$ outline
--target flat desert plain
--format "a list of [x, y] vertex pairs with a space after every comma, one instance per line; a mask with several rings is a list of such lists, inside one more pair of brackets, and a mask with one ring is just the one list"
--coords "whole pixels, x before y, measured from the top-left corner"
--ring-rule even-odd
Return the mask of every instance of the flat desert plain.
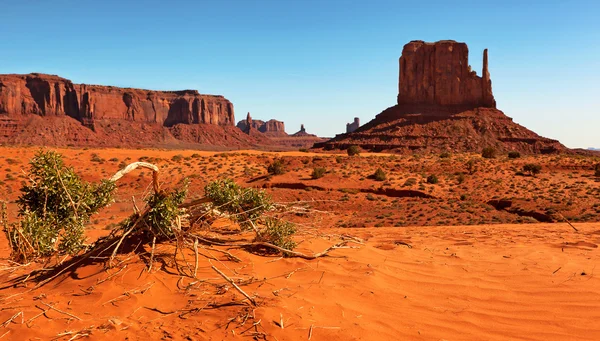
[[[158, 260], [148, 272], [149, 245], [142, 245], [134, 252], [122, 252], [109, 269], [103, 259], [88, 259], [44, 280], [28, 274], [49, 264], [39, 263], [20, 265], [11, 262], [7, 240], [1, 236], [0, 338], [8, 340], [149, 340], [212, 340], [233, 339], [312, 340], [599, 340], [600, 332], [600, 282], [597, 276], [600, 223], [596, 223], [600, 209], [599, 186], [593, 171], [597, 158], [565, 155], [527, 156], [513, 160], [501, 155], [487, 160], [478, 155], [371, 155], [319, 154], [295, 152], [273, 153], [242, 151], [223, 153], [191, 151], [94, 149], [55, 149], [88, 182], [109, 178], [125, 164], [143, 159], [160, 167], [160, 179], [164, 187], [176, 187], [186, 177], [190, 179], [190, 198], [202, 197], [204, 185], [215, 179], [229, 177], [242, 186], [265, 189], [298, 227], [296, 250], [308, 254], [322, 251], [341, 240], [348, 241], [347, 247], [332, 250], [325, 256], [310, 260], [261, 254], [218, 246], [200, 248], [194, 278], [180, 275], [168, 258], [173, 256], [174, 243], [160, 243], [154, 252]], [[132, 212], [132, 196], [140, 207], [150, 190], [150, 173], [139, 170], [119, 180], [115, 203], [93, 217], [87, 236], [90, 243], [107, 234]], [[39, 149], [1, 147], [0, 152], [0, 194], [8, 203], [8, 222], [18, 220], [16, 200], [23, 182], [27, 182], [28, 161]], [[217, 219], [203, 234], [237, 228]], [[267, 167], [280, 159], [285, 171], [280, 175], [268, 175]], [[522, 172], [524, 164], [540, 164], [542, 172], [534, 176]], [[213, 270], [218, 268], [243, 291], [254, 298], [255, 306], [232, 284]], [[178, 256], [194, 264], [195, 254], [187, 249]], [[313, 180], [314, 168], [325, 168], [324, 176]], [[379, 167], [385, 174], [383, 181], [372, 176]], [[69, 261], [58, 256], [50, 262]]]

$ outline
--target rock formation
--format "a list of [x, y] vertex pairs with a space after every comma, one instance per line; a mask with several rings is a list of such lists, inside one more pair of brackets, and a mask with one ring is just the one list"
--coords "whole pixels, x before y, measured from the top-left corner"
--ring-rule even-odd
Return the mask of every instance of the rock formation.
[[501, 151], [515, 150], [526, 153], [551, 153], [568, 150], [557, 141], [541, 137], [533, 132], [515, 123], [501, 111], [496, 109], [488, 66], [488, 51], [484, 49], [482, 73], [480, 78], [471, 68], [468, 62], [468, 46], [464, 43], [447, 40], [434, 43], [428, 43], [421, 41], [412, 41], [404, 46], [399, 62], [399, 80], [397, 104], [385, 110], [368, 123], [349, 133], [339, 135], [327, 142], [315, 144], [315, 148], [334, 149], [344, 149], [352, 145], [358, 145], [365, 149], [376, 151], [387, 150], [400, 152], [431, 151], [480, 152], [485, 147], [493, 147]]
[[270, 140], [273, 146], [277, 146], [293, 148], [311, 148], [315, 143], [325, 141], [325, 139], [320, 138], [315, 135], [309, 134], [304, 130], [304, 125], [301, 125], [301, 130], [293, 135], [288, 135], [285, 131], [284, 122], [279, 121], [272, 119], [268, 121], [255, 120], [251, 116], [249, 112], [246, 119], [238, 122], [237, 127], [246, 134], [257, 138], [266, 137]]
[[94, 85], [74, 84], [69, 80], [53, 75], [38, 74], [16, 75], [0, 75], [0, 143], [21, 144], [106, 146], [151, 146], [168, 144], [193, 143], [215, 145], [222, 147], [251, 147], [257, 144], [269, 143], [269, 139], [248, 137], [234, 127], [234, 111], [232, 103], [222, 96], [200, 94], [194, 90], [172, 91], [157, 91]]
[[237, 127], [244, 132], [249, 133], [251, 128], [256, 130], [269, 136], [289, 136], [285, 132], [285, 127], [284, 122], [273, 119], [267, 121], [257, 120], [253, 120], [249, 112], [246, 119], [247, 120], [242, 120], [237, 123]]
[[492, 93], [490, 77], [488, 67], [487, 49], [484, 51], [482, 77], [477, 76], [476, 72], [471, 69], [468, 58], [468, 48], [466, 44], [453, 41], [440, 41], [436, 43], [428, 43], [421, 41], [412, 41], [404, 46], [399, 62], [399, 92], [397, 100], [398, 105], [423, 105], [438, 106], [446, 108], [457, 108], [461, 110], [483, 107], [495, 108], [496, 104]]
[[0, 115], [15, 116], [33, 114], [41, 116], [67, 116], [77, 119], [85, 125], [92, 126], [95, 120], [121, 120], [150, 123], [157, 123], [169, 127], [180, 123], [189, 124], [203, 123], [221, 125], [233, 125], [234, 119], [233, 104], [222, 96], [202, 95], [194, 90], [172, 91], [155, 91], [94, 85], [74, 84], [69, 80], [57, 76], [37, 74], [27, 75], [0, 75]]
[[360, 127], [360, 121], [358, 117], [355, 117], [353, 122], [351, 123], [347, 123], [346, 126], [346, 133], [350, 133], [353, 132]]

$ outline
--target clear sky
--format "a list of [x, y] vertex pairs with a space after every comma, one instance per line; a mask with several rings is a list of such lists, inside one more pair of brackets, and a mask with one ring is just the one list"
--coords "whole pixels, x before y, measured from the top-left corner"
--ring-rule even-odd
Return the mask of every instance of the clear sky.
[[480, 75], [482, 49], [489, 48], [489, 60], [494, 94], [499, 108], [519, 123], [546, 137], [558, 139], [569, 147], [600, 147], [600, 1], [516, 1], [282, 0], [144, 1], [86, 0], [68, 1], [0, 0], [0, 73], [22, 73], [37, 72], [57, 74], [78, 83], [98, 84], [162, 90], [197, 89], [202, 93], [223, 95], [234, 103], [237, 121], [250, 112], [255, 119], [283, 119], [288, 133], [295, 133], [303, 122], [308, 132], [328, 137], [345, 131], [345, 124], [357, 116], [364, 124], [397, 100], [398, 61], [403, 45], [411, 40], [434, 41], [448, 39], [466, 42], [470, 49], [470, 63]]

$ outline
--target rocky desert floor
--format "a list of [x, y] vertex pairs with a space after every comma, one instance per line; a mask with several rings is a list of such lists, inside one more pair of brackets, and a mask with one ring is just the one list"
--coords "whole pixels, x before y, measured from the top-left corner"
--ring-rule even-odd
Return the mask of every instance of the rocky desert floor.
[[[168, 262], [148, 272], [143, 260], [151, 250], [121, 255], [109, 270], [101, 260], [88, 260], [44, 283], [31, 280], [26, 274], [45, 265], [40, 263], [19, 266], [9, 261], [9, 248], [3, 236], [0, 241], [0, 340], [150, 339], [179, 340], [263, 339], [272, 340], [509, 340], [600, 340], [600, 283], [595, 275], [600, 239], [600, 184], [593, 170], [599, 158], [568, 155], [525, 156], [513, 160], [502, 154], [490, 160], [474, 154], [443, 155], [319, 154], [299, 152], [267, 153], [252, 151], [223, 152], [67, 148], [58, 150], [83, 178], [92, 182], [109, 177], [129, 162], [143, 160], [159, 165], [163, 186], [176, 187], [185, 177], [190, 179], [190, 197], [202, 197], [205, 184], [217, 178], [232, 178], [241, 186], [265, 188], [286, 210], [288, 219], [298, 224], [298, 250], [307, 253], [322, 251], [340, 239], [352, 240], [352, 248], [334, 249], [327, 256], [311, 260], [258, 255], [241, 250], [203, 249], [196, 279], [179, 276]], [[132, 212], [132, 196], [140, 206], [149, 190], [151, 174], [138, 170], [120, 180], [116, 202], [95, 217], [88, 233], [90, 242], [106, 234]], [[22, 182], [27, 181], [27, 162], [39, 148], [0, 147], [0, 197], [8, 202], [9, 222], [16, 219], [16, 202]], [[212, 270], [215, 265], [257, 300], [254, 307], [236, 289]], [[266, 167], [280, 159], [285, 173], [269, 176]], [[541, 165], [541, 173], [531, 177], [522, 170], [525, 164]], [[155, 253], [169, 255], [174, 247], [166, 244], [158, 246]], [[323, 168], [323, 177], [312, 179], [315, 168]], [[378, 168], [386, 179], [372, 177]]]

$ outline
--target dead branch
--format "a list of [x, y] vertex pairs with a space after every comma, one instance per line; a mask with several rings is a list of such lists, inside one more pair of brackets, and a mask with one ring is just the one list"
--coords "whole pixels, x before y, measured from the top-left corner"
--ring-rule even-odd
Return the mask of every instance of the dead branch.
[[64, 311], [58, 309], [53, 306], [42, 301], [40, 301], [41, 303], [45, 305], [51, 309], [63, 314], [67, 315], [78, 320], [80, 320], [82, 319], [74, 315]]
[[211, 265], [212, 269], [215, 271], [226, 280], [237, 290], [245, 297], [255, 306], [257, 305], [254, 299], [251, 297], [246, 293], [231, 279], [213, 265]]
[[[0, 325], [2, 327], [6, 327], [11, 323], [19, 316], [21, 316], [23, 321], [24, 318], [23, 313], [22, 311], [17, 313], [1, 324]], [[23, 323], [23, 322], [24, 321], [20, 322]]]
[[579, 230], [572, 225], [570, 221], [566, 219], [563, 215], [559, 213], [558, 215], [569, 225], [575, 230], [573, 231], [579, 232]]
[[149, 163], [143, 162], [135, 162], [130, 164], [113, 175], [110, 179], [110, 181], [115, 182], [117, 181], [125, 175], [139, 167], [147, 168], [153, 171], [153, 186], [155, 193], [159, 192], [160, 188], [158, 180], [158, 176], [159, 168], [155, 165]]

